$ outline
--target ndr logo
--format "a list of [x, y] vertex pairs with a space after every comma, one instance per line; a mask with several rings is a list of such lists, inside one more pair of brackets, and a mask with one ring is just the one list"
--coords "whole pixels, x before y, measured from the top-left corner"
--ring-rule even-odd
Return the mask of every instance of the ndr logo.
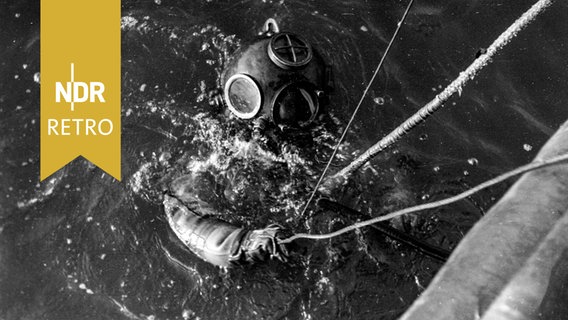
[[103, 104], [105, 101], [103, 94], [105, 87], [102, 82], [88, 82], [90, 83], [74, 81], [74, 63], [71, 63], [71, 82], [66, 82], [66, 86], [64, 87], [62, 82], [56, 82], [56, 102], [60, 104], [62, 96], [66, 103], [67, 102], [71, 104], [71, 110], [74, 111], [74, 104], [86, 102], [87, 100], [92, 103], [97, 100]]
[[[63, 136], [98, 135], [108, 136], [112, 133], [114, 128], [113, 121], [107, 118], [100, 119], [86, 118], [47, 118], [47, 135]], [[82, 103], [88, 101], [92, 103], [98, 101], [101, 103], [106, 103], [103, 94], [106, 86], [101, 82], [84, 82], [74, 81], [74, 64], [71, 62], [71, 81], [64, 86], [62, 82], [55, 82], [56, 88], [56, 94], [55, 99], [57, 103], [61, 103], [62, 97], [65, 102], [69, 103], [73, 112], [75, 103]], [[92, 108], [94, 109], [89, 109], [88, 113], [99, 116], [105, 114], [105, 109]]]

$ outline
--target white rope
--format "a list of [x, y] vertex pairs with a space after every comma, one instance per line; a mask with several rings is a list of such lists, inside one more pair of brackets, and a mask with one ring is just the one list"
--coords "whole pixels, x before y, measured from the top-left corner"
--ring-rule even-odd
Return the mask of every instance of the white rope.
[[461, 92], [463, 87], [469, 80], [473, 80], [479, 71], [484, 67], [491, 62], [492, 57], [509, 42], [540, 13], [552, 4], [554, 0], [540, 0], [535, 4], [519, 18], [491, 44], [485, 53], [480, 55], [465, 71], [461, 72], [457, 78], [432, 100], [407, 120], [378, 142], [354, 160], [346, 167], [328, 179], [323, 183], [323, 187], [328, 189], [343, 184], [351, 175], [368, 161], [386, 148], [393, 144], [414, 127], [423, 121], [442, 106], [451, 96], [457, 92]]
[[313, 234], [299, 233], [281, 241], [282, 244], [289, 243], [299, 238], [320, 240], [335, 237], [350, 231], [374, 224], [378, 222], [391, 219], [402, 215], [424, 210], [436, 208], [445, 205], [450, 204], [468, 197], [481, 190], [501, 182], [514, 176], [548, 166], [560, 163], [568, 160], [568, 153], [545, 160], [536, 161], [520, 167], [496, 177], [481, 184], [462, 193], [452, 197], [429, 203], [414, 206], [371, 219], [359, 222], [331, 233], [325, 234]]

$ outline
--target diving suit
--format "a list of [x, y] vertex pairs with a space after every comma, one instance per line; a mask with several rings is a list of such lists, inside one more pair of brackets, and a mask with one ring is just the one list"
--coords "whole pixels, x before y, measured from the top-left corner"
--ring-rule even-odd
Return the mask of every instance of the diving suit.
[[[253, 131], [253, 138], [262, 139], [265, 128], [301, 130], [310, 126], [316, 118], [331, 88], [329, 69], [311, 45], [300, 36], [289, 32], [281, 32], [273, 19], [268, 19], [264, 25], [263, 32], [249, 43], [241, 47], [228, 62], [221, 76], [222, 92], [216, 98], [237, 120], [249, 123]], [[270, 225], [263, 229], [251, 230], [241, 228], [208, 214], [194, 204], [185, 203], [173, 195], [164, 195], [164, 207], [168, 223], [170, 227], [179, 240], [196, 255], [206, 261], [222, 267], [272, 258], [286, 261], [287, 250], [279, 241], [283, 236], [283, 228], [277, 225]]]

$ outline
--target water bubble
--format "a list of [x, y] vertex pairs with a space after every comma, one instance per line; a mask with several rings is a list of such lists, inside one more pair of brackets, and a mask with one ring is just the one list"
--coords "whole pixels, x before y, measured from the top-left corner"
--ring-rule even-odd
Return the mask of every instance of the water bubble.
[[37, 72], [33, 75], [34, 82], [35, 82], [39, 84], [40, 82], [40, 74], [41, 73]]
[[468, 176], [469, 174], [470, 173], [466, 170], [464, 170], [463, 174], [465, 175], [463, 176]]
[[182, 314], [182, 318], [185, 320], [189, 319], [194, 316], [194, 312], [188, 309], [184, 309], [186, 310], [183, 310]]
[[14, 14], [15, 18], [18, 18], [22, 15], [19, 13], [15, 13], [15, 16]]
[[378, 104], [379, 105], [384, 105], [385, 103], [385, 99], [382, 97], [377, 97], [373, 99], [374, 103]]
[[533, 147], [531, 146], [533, 145], [528, 144], [524, 144], [523, 147], [524, 150], [528, 152], [529, 151], [531, 151]]
[[125, 30], [126, 29], [130, 29], [134, 27], [138, 21], [134, 18], [129, 16], [126, 16], [121, 18], [121, 29]]
[[161, 5], [162, 1], [160, 0], [154, 0], [155, 4], [160, 5]]
[[27, 69], [28, 65], [27, 64], [23, 64], [22, 67], [23, 69]]
[[365, 26], [361, 26], [360, 30], [364, 32], [367, 32], [368, 30], [369, 29]]
[[437, 166], [433, 168], [434, 173], [435, 172], [439, 172], [440, 171], [440, 167], [438, 166]]
[[167, 165], [168, 161], [170, 160], [172, 156], [170, 152], [164, 152], [160, 154], [159, 161], [162, 165]]
[[420, 135], [419, 139], [420, 141], [424, 141], [428, 139], [428, 134], [424, 133], [425, 134]]
[[469, 160], [468, 158], [468, 163], [473, 166], [479, 165], [477, 164], [479, 163], [478, 159], [474, 158], [470, 158]]

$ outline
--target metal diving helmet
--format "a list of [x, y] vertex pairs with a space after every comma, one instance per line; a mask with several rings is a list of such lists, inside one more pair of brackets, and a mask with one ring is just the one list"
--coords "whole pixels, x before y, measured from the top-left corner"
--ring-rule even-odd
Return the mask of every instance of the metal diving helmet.
[[221, 76], [221, 82], [223, 86], [223, 100], [230, 111], [240, 119], [252, 119], [263, 118], [268, 120], [280, 127], [291, 127], [300, 128], [309, 125], [316, 117], [330, 89], [330, 70], [324, 63], [323, 59], [303, 37], [289, 32], [280, 32], [276, 21], [271, 18], [265, 22], [263, 30], [257, 38], [241, 47], [228, 62]]

